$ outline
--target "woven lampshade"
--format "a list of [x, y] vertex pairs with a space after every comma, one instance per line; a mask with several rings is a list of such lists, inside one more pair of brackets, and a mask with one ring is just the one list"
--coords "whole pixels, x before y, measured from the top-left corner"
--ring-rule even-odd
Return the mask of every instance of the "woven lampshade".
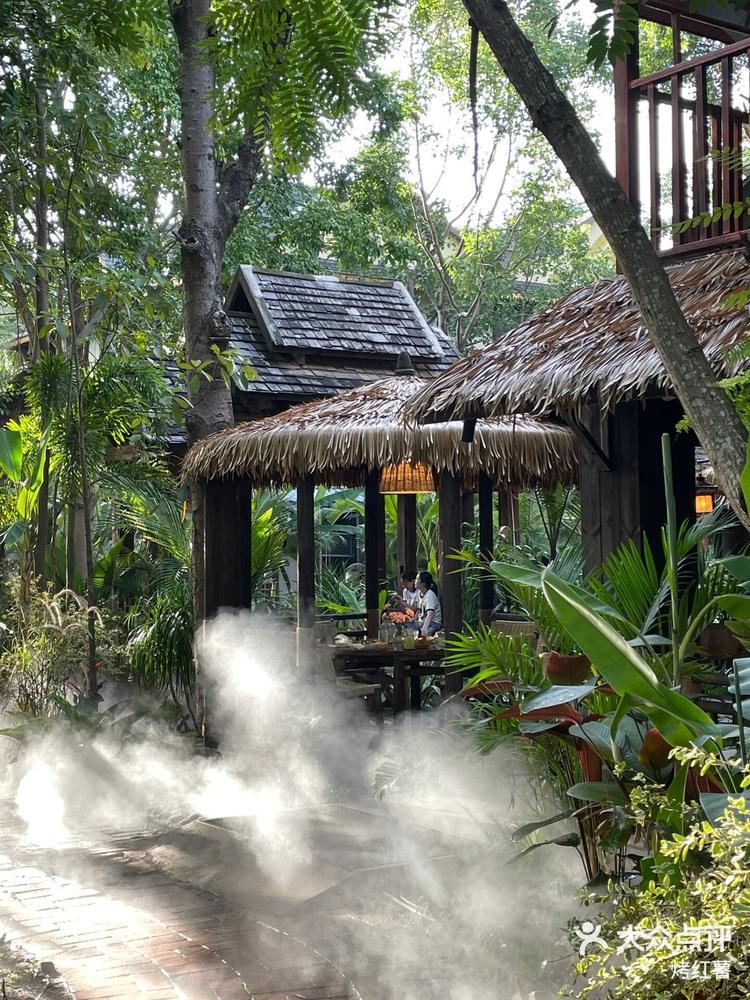
[[381, 472], [380, 483], [380, 494], [414, 494], [434, 492], [436, 488], [433, 470], [425, 464], [403, 462], [385, 467]]

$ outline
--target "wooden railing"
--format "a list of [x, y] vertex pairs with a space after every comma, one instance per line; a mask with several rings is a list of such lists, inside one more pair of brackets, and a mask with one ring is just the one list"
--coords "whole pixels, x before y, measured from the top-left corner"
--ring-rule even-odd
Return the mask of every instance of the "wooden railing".
[[[618, 142], [627, 141], [626, 157], [618, 156], [618, 163], [629, 162], [629, 196], [640, 206], [654, 246], [665, 256], [740, 242], [750, 229], [750, 188], [742, 160], [750, 151], [748, 102], [750, 93], [750, 38], [653, 73], [627, 81], [628, 94], [618, 94], [618, 108], [623, 99], [627, 102], [626, 127], [618, 133]], [[700, 217], [702, 222], [683, 228], [678, 225]]]

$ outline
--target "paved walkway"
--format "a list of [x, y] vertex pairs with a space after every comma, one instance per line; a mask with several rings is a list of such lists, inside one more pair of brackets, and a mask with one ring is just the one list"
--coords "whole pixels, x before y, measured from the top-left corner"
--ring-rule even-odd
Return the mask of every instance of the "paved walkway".
[[[0, 868], [0, 924], [8, 940], [21, 945], [41, 960], [52, 961], [65, 977], [76, 1000], [131, 1000], [140, 996], [152, 1000], [238, 1000], [252, 997], [261, 1000], [330, 1000], [358, 996], [343, 975], [296, 939], [235, 909], [214, 895], [175, 881], [153, 866], [131, 859], [145, 843], [135, 834], [111, 835], [109, 845], [90, 848], [74, 846], [61, 852], [46, 852], [23, 845], [18, 828], [6, 818], [0, 838]], [[86, 875], [76, 879], [76, 868], [85, 871]]]
[[407, 841], [421, 860], [438, 872], [476, 845], [456, 831], [461, 817], [451, 817], [452, 834], [445, 833], [445, 819], [399, 814], [374, 803], [329, 804], [309, 809], [304, 820], [312, 856], [279, 887], [228, 830], [203, 823], [146, 836], [142, 831], [97, 831], [54, 851], [27, 844], [10, 802], [0, 802], [0, 932], [41, 960], [52, 961], [65, 978], [76, 1000], [248, 1000], [388, 1000], [406, 997], [427, 1000], [456, 996], [456, 969], [426, 956], [426, 939], [398, 902], [408, 883], [403, 844]]

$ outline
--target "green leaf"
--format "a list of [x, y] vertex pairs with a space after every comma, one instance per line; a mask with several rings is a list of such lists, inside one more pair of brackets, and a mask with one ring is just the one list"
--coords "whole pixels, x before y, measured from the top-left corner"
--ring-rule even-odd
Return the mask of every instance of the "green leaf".
[[21, 480], [23, 455], [22, 446], [22, 437], [20, 431], [2, 427], [0, 431], [0, 466], [10, 480], [17, 483]]
[[740, 799], [744, 801], [746, 808], [750, 809], [750, 789], [740, 793], [700, 793], [700, 802], [706, 816], [711, 824], [715, 826], [728, 808], [732, 807], [732, 800]]
[[580, 836], [576, 833], [569, 833], [553, 839], [536, 843], [530, 845], [517, 855], [505, 863], [512, 864], [518, 861], [533, 851], [541, 847], [548, 846], [560, 846], [577, 848], [580, 844]]
[[720, 608], [733, 618], [741, 620], [745, 620], [750, 619], [750, 596], [738, 594], [733, 594], [720, 597], [717, 602]]
[[13, 548], [24, 537], [29, 530], [30, 526], [25, 520], [18, 520], [7, 526], [1, 535], [2, 541], [6, 548]]
[[628, 694], [642, 702], [644, 709], [666, 740], [674, 746], [688, 745], [693, 742], [696, 735], [718, 736], [718, 730], [708, 715], [683, 696], [661, 684], [650, 666], [611, 625], [580, 599], [575, 589], [546, 569], [542, 577], [544, 594], [560, 623], [589, 658], [594, 666], [620, 696]]
[[613, 803], [623, 805], [627, 804], [627, 797], [620, 786], [614, 782], [584, 782], [573, 785], [567, 791], [567, 795], [580, 800], [594, 802]]
[[[568, 736], [580, 738], [592, 746], [600, 756], [608, 760], [614, 759], [613, 740], [610, 726], [603, 722], [596, 720], [591, 720], [578, 725], [571, 726], [568, 731]], [[621, 739], [621, 744], [625, 741]]]
[[594, 691], [596, 683], [578, 685], [555, 685], [533, 697], [521, 706], [521, 711], [525, 713], [539, 709], [552, 707], [583, 699]]
[[519, 726], [519, 732], [528, 735], [534, 735], [556, 729], [559, 725], [559, 719], [547, 722], [539, 721], [520, 721]]
[[[750, 556], [732, 556], [717, 561], [717, 565], [724, 567], [726, 571], [741, 583], [750, 582]], [[746, 465], [742, 475], [748, 474], [748, 486], [750, 486], [750, 466]], [[750, 498], [749, 494], [744, 494], [746, 501]]]
[[621, 696], [621, 698], [612, 720], [610, 731], [612, 739], [616, 738], [618, 730], [623, 720], [634, 707], [636, 707], [636, 702], [630, 694], [626, 693]]
[[534, 589], [541, 589], [542, 585], [542, 581], [541, 572], [538, 570], [508, 563], [493, 561], [490, 564], [490, 570], [499, 578], [508, 582], [520, 584], [531, 587]]
[[570, 809], [543, 820], [531, 822], [518, 827], [511, 835], [511, 841], [514, 843], [524, 839], [538, 830], [570, 818], [575, 814], [576, 809]]

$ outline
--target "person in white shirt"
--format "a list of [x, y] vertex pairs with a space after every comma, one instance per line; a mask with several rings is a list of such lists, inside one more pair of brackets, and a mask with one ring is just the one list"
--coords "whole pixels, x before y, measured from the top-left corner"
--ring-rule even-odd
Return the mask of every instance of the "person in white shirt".
[[429, 571], [421, 571], [417, 577], [417, 588], [420, 595], [418, 617], [420, 636], [432, 636], [442, 628], [442, 611], [434, 579]]
[[402, 589], [401, 600], [405, 609], [410, 608], [416, 613], [418, 609], [420, 594], [417, 588], [416, 580], [417, 575], [414, 571], [406, 570], [400, 574], [400, 582]]

